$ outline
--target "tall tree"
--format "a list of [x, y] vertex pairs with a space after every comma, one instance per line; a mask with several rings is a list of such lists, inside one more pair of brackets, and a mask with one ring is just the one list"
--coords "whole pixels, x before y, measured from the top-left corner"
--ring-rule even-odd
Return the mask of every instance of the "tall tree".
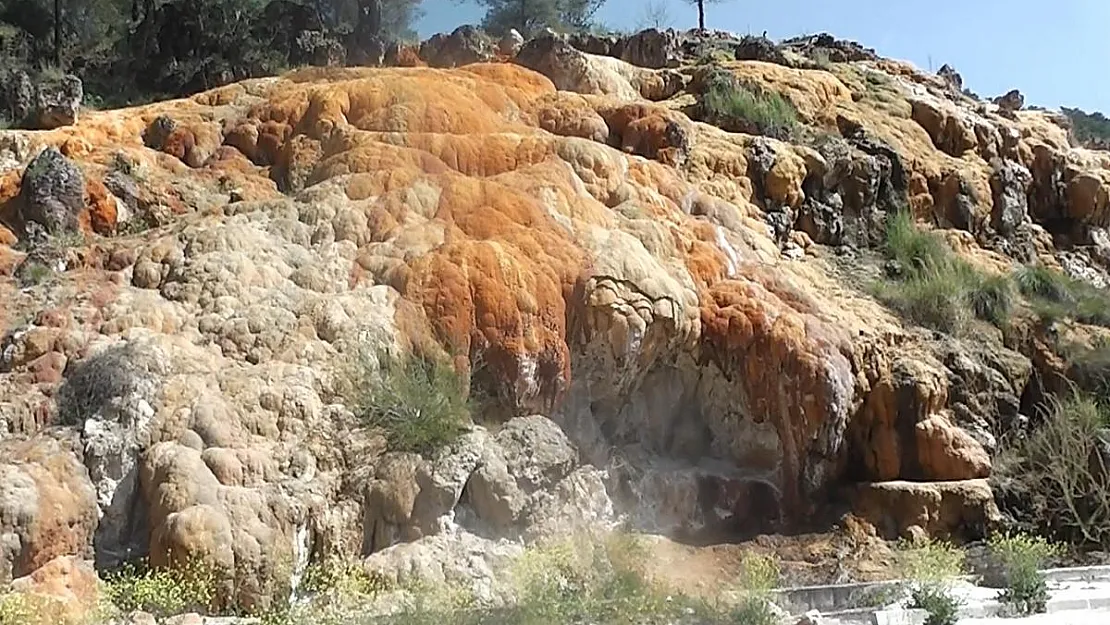
[[593, 17], [606, 0], [477, 0], [486, 10], [483, 26], [488, 30], [495, 33], [503, 33], [514, 28], [526, 36], [532, 35], [544, 28], [550, 28], [562, 31], [580, 31], [589, 29], [593, 22]]
[[725, 2], [728, 0], [687, 0], [687, 2], [696, 6], [698, 10], [699, 24], [699, 30], [703, 31], [706, 29], [705, 24], [705, 6], [708, 4], [715, 4]]
[[325, 25], [332, 29], [352, 28], [362, 22], [364, 27], [369, 26], [371, 21], [378, 20], [377, 35], [387, 39], [414, 39], [416, 35], [413, 27], [423, 13], [420, 7], [422, 0], [312, 0], [311, 4], [315, 7]]

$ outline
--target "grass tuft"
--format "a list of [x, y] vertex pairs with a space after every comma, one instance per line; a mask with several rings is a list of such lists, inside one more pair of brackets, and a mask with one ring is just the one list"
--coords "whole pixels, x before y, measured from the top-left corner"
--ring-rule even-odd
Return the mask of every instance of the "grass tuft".
[[1070, 319], [1087, 324], [1110, 327], [1110, 293], [1081, 280], [1073, 278], [1057, 270], [1040, 265], [1031, 265], [1020, 268], [1015, 274], [1014, 279], [1019, 291], [1027, 297], [1033, 309], [1043, 321], [1049, 322], [1061, 319]]
[[960, 258], [939, 235], [920, 229], [907, 211], [899, 211], [888, 218], [885, 234], [884, 252], [892, 262], [894, 277], [876, 284], [872, 292], [878, 299], [912, 322], [922, 326], [953, 334], [961, 332], [974, 317], [1000, 327], [1006, 327], [1013, 311], [1015, 302], [1014, 290], [1007, 276], [986, 274]]
[[777, 92], [765, 89], [756, 85], [743, 84], [727, 71], [722, 69], [712, 69], [707, 78], [707, 86], [701, 102], [703, 116], [711, 123], [730, 131], [766, 135], [781, 139], [789, 138], [795, 133], [799, 125], [797, 110], [790, 101]]
[[471, 403], [467, 396], [467, 383], [447, 362], [437, 359], [412, 356], [406, 359], [396, 359], [383, 355], [376, 359], [379, 369], [376, 375], [372, 359], [361, 359], [353, 371], [353, 392], [351, 400], [355, 414], [368, 426], [381, 429], [385, 435], [391, 450], [426, 454], [436, 452], [459, 437], [471, 422]]

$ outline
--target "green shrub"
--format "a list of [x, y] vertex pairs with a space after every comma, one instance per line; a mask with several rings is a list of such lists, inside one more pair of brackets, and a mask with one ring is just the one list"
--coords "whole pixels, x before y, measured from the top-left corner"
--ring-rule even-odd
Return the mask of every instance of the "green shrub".
[[989, 322], [998, 327], [1004, 327], [1007, 323], [1014, 308], [1014, 290], [1011, 282], [1007, 276], [995, 274], [987, 275], [976, 272], [971, 272], [964, 277], [967, 287], [967, 297], [974, 315], [978, 318]]
[[26, 288], [41, 285], [47, 283], [55, 274], [54, 269], [43, 263], [35, 260], [29, 259], [20, 269], [18, 273], [19, 283], [22, 288]]
[[989, 548], [992, 555], [1002, 567], [1006, 577], [1007, 587], [999, 593], [998, 600], [1005, 605], [1012, 614], [1024, 616], [1045, 612], [1048, 599], [1048, 592], [1046, 580], [1040, 569], [1051, 557], [1057, 554], [1058, 548], [1042, 537], [1019, 534], [994, 534], [989, 541]]
[[896, 554], [896, 565], [900, 575], [908, 579], [919, 581], [947, 583], [964, 574], [965, 554], [963, 550], [949, 543], [928, 539], [912, 541], [902, 541], [898, 546]]
[[949, 589], [935, 584], [921, 584], [913, 586], [908, 608], [924, 610], [927, 614], [925, 625], [957, 625], [961, 609], [964, 603], [962, 599], [953, 595]]
[[757, 85], [742, 84], [729, 72], [719, 69], [709, 71], [705, 92], [701, 101], [702, 115], [708, 122], [730, 131], [764, 135], [785, 139], [793, 135], [799, 125], [797, 111], [791, 102], [775, 91], [768, 91]]
[[216, 582], [216, 570], [199, 559], [190, 559], [173, 567], [151, 568], [141, 565], [128, 564], [106, 575], [105, 587], [108, 600], [124, 613], [141, 610], [162, 618], [189, 611], [209, 612], [215, 598]]
[[897, 276], [875, 285], [873, 293], [878, 299], [914, 323], [948, 333], [958, 333], [974, 317], [1001, 327], [1007, 324], [1014, 307], [1014, 291], [1007, 276], [985, 274], [958, 257], [948, 244], [938, 234], [921, 230], [907, 211], [898, 211], [888, 218], [885, 234], [884, 251], [896, 270]]
[[1106, 336], [1094, 338], [1091, 345], [1078, 346], [1074, 344], [1061, 345], [1060, 354], [1070, 365], [1067, 375], [1082, 392], [1090, 393], [1095, 401], [1104, 408], [1110, 407], [1110, 341]]
[[1015, 281], [1020, 292], [1027, 297], [1034, 311], [1046, 322], [1066, 318], [1089, 324], [1110, 327], [1110, 293], [1083, 281], [1072, 278], [1057, 270], [1040, 265], [1031, 265], [1020, 268], [1015, 275]]
[[1068, 117], [1072, 125], [1072, 133], [1078, 142], [1089, 147], [1099, 147], [1103, 148], [1110, 147], [1110, 120], [1100, 112], [1087, 113], [1081, 109], [1075, 108], [1061, 107], [1061, 111]]
[[588, 623], [657, 625], [687, 623], [740, 623], [754, 625], [771, 625], [775, 622], [773, 608], [769, 600], [770, 580], [778, 578], [773, 560], [756, 558], [746, 562], [739, 575], [740, 595], [737, 601], [727, 606], [715, 606], [669, 590], [647, 576], [643, 567], [652, 557], [634, 536], [616, 534], [599, 540], [595, 537], [578, 537], [531, 549], [516, 561], [510, 571], [517, 589], [517, 605], [497, 618], [486, 614], [474, 622], [522, 625], [549, 625], [553, 623]]
[[900, 543], [897, 553], [897, 566], [901, 575], [909, 580], [909, 607], [924, 610], [928, 613], [926, 625], [956, 625], [963, 602], [952, 593], [951, 583], [964, 572], [965, 552], [951, 544], [930, 540], [920, 540]]
[[1092, 397], [1076, 393], [1061, 400], [1050, 398], [1043, 423], [1027, 436], [1019, 448], [1020, 461], [1013, 468], [1014, 490], [1023, 495], [1028, 514], [1038, 530], [1057, 539], [1071, 544], [1110, 548], [1110, 474], [1100, 447], [1102, 434], [1109, 422], [1107, 408]]
[[887, 220], [884, 245], [887, 256], [896, 262], [907, 276], [914, 277], [924, 274], [949, 271], [955, 260], [953, 252], [946, 242], [938, 234], [920, 229], [909, 211], [901, 210], [891, 214]]
[[400, 360], [379, 356], [380, 378], [372, 381], [368, 363], [364, 360], [354, 375], [358, 378], [355, 382], [354, 411], [367, 425], [382, 429], [392, 450], [426, 454], [434, 452], [455, 440], [464, 432], [471, 419], [471, 409], [465, 382], [448, 363], [430, 358], [412, 357]]
[[355, 560], [332, 556], [311, 564], [306, 569], [297, 589], [303, 599], [296, 602], [282, 602], [258, 617], [262, 625], [355, 625], [366, 615], [367, 608], [379, 594], [392, 589], [391, 584], [382, 577], [368, 572]]

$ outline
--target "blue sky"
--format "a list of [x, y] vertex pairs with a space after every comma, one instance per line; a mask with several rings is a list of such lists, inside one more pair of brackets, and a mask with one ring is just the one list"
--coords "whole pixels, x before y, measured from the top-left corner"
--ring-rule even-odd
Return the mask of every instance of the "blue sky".
[[[936, 69], [947, 62], [962, 74], [965, 84], [981, 96], [995, 96], [1017, 87], [1026, 95], [1026, 103], [1054, 108], [1060, 105], [1110, 113], [1110, 46], [1106, 37], [1110, 30], [1110, 0], [928, 0], [924, 2], [901, 0], [730, 0], [707, 6], [707, 27], [760, 35], [765, 30], [775, 39], [823, 31], [873, 47], [882, 55], [909, 61], [923, 69]], [[474, 4], [457, 5], [453, 0], [424, 0], [425, 16], [417, 26], [422, 37], [481, 20], [482, 10]], [[636, 26], [646, 0], [609, 0], [597, 17], [612, 27], [630, 28]], [[675, 28], [696, 27], [696, 11], [683, 0], [666, 0]]]

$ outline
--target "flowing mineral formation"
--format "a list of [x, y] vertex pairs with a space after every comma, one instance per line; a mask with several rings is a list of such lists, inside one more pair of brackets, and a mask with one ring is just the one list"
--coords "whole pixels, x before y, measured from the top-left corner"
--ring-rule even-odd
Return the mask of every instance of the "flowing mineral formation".
[[[921, 220], [939, 225], [959, 252], [986, 269], [1035, 259], [1098, 279], [1104, 271], [1085, 256], [1056, 254], [1052, 234], [1102, 228], [1110, 216], [1110, 155], [1071, 147], [1051, 112], [1002, 109], [955, 92], [944, 78], [844, 47], [831, 68], [807, 61], [800, 50], [720, 63], [725, 72], [783, 94], [797, 109], [813, 140], [794, 143], [723, 130], [700, 120], [695, 101], [709, 78], [675, 39], [647, 45], [651, 32], [614, 52], [551, 36], [466, 55], [441, 40], [399, 57], [409, 68], [308, 68], [125, 110], [83, 112], [75, 124], [46, 131], [0, 131], [0, 485], [0, 579], [20, 578], [68, 557], [91, 558], [102, 568], [146, 554], [156, 566], [190, 555], [222, 567], [221, 598], [249, 608], [292, 596], [309, 560], [330, 552], [363, 557], [391, 574], [476, 579], [527, 541], [627, 519], [638, 529], [703, 542], [798, 529], [827, 530], [846, 509], [891, 538], [908, 531], [975, 536], [998, 515], [990, 490], [992, 423], [1018, 417], [1031, 380], [1054, 366], [1034, 337], [1017, 346], [986, 330], [978, 343], [911, 328], [861, 289], [839, 259], [875, 239], [880, 218], [903, 202]], [[401, 353], [446, 353], [492, 401], [479, 426], [434, 458], [392, 451], [341, 400], [344, 365], [366, 348]]]

